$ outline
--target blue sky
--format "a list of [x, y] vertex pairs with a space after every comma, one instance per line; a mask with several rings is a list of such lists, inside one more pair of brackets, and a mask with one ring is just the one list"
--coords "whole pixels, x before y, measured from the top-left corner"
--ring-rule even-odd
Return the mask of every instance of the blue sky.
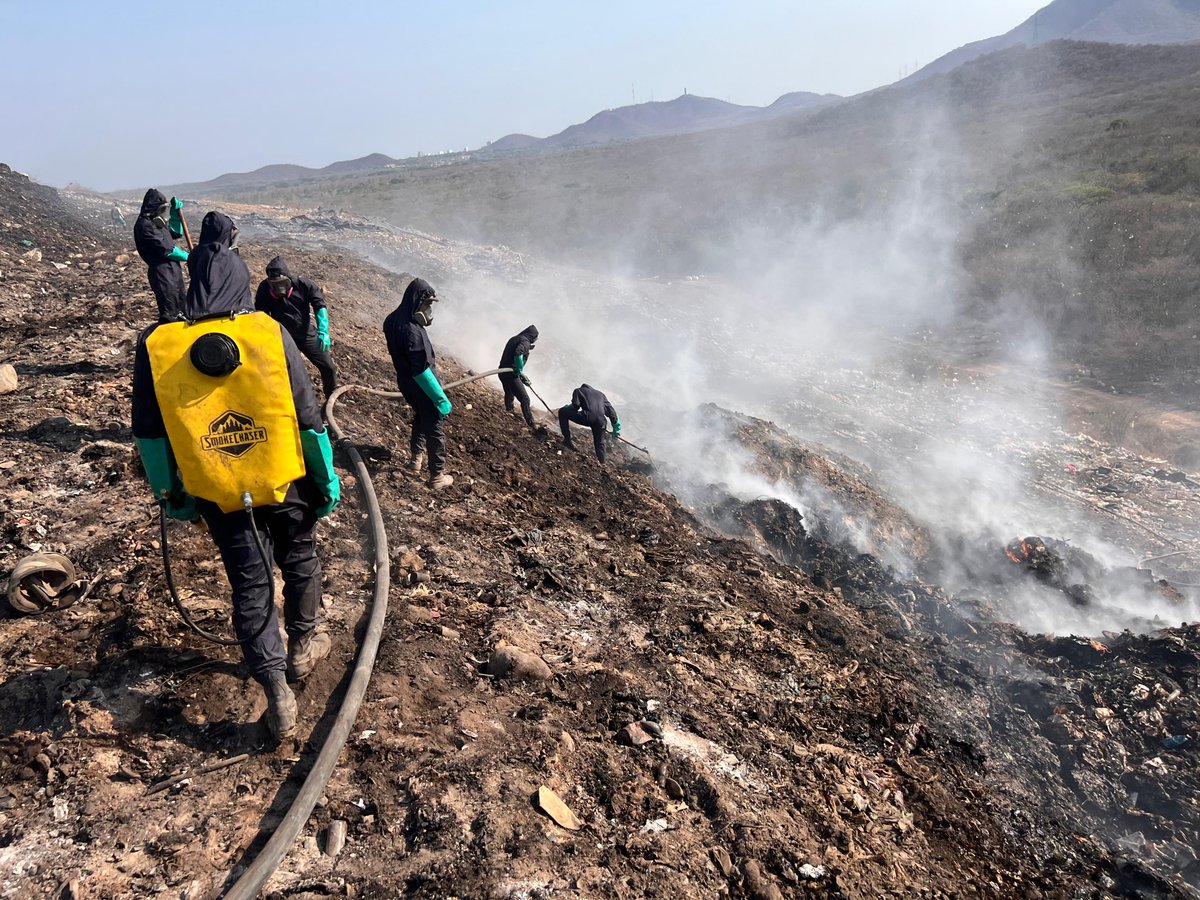
[[60, 0], [0, 0], [0, 80], [6, 92], [0, 137], [0, 160], [55, 187], [73, 181], [103, 190], [192, 181], [283, 162], [317, 166], [378, 151], [396, 157], [481, 145], [513, 131], [548, 136], [603, 109], [690, 92], [749, 105], [766, 105], [784, 93], [800, 90], [851, 94], [878, 87], [964, 43], [1005, 32], [1046, 4], [1046, 0], [743, 0], [739, 2], [571, 2], [469, 2], [212, 0], [202, 3]]

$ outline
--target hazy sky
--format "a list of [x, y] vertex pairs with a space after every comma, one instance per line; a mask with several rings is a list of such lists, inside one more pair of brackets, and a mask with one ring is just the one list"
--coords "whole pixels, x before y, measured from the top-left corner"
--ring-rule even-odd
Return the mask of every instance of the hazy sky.
[[693, 93], [751, 105], [767, 105], [783, 93], [800, 90], [851, 94], [880, 86], [969, 41], [1004, 33], [1046, 4], [1047, 0], [741, 0], [734, 2], [531, 0], [527, 2], [408, 2], [404, 0], [143, 2], [134, 0], [0, 0], [0, 79], [6, 93], [0, 127], [0, 160], [55, 187], [74, 181], [102, 190], [194, 181], [282, 162], [318, 166], [379, 151], [395, 157], [482, 145], [513, 131], [547, 137], [606, 108]]

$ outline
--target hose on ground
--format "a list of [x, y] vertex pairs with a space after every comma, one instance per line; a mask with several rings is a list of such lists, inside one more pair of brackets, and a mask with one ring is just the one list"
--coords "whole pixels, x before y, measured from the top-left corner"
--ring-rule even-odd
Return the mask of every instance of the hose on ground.
[[[165, 502], [160, 502], [160, 543], [165, 576], [171, 601], [186, 625], [196, 634], [214, 643], [225, 646], [234, 646], [252, 642], [261, 636], [273, 619], [271, 615], [265, 616], [262, 623], [252, 635], [248, 636], [244, 642], [236, 637], [232, 639], [222, 637], [206, 630], [197, 624], [179, 596], [173, 575], [168, 538], [168, 518]], [[246, 508], [246, 514], [249, 519], [250, 528], [268, 577], [269, 597], [274, 601], [276, 587], [272, 561], [269, 559], [254, 519], [252, 509]]]
[[331, 729], [308, 775], [285, 815], [260, 853], [225, 894], [226, 900], [252, 900], [285, 857], [310, 816], [313, 808], [323, 793], [350, 732], [366, 691], [376, 658], [386, 616], [390, 583], [390, 569], [387, 540], [378, 499], [365, 463], [355, 447], [341, 433], [334, 415], [335, 401], [344, 388], [331, 395], [327, 403], [326, 416], [333, 438], [346, 450], [358, 479], [367, 511], [369, 529], [374, 548], [375, 585], [367, 628], [360, 646], [349, 685]]

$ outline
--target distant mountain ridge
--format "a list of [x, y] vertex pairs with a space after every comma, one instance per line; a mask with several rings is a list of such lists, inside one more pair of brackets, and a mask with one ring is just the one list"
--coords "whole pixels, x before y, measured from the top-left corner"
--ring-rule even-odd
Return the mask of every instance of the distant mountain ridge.
[[914, 81], [950, 71], [983, 55], [1023, 44], [1032, 47], [1049, 41], [1062, 39], [1123, 44], [1168, 44], [1200, 41], [1200, 0], [1055, 0], [1010, 31], [1002, 35], [970, 43], [946, 54], [908, 77], [905, 81]]
[[522, 134], [511, 134], [489, 144], [485, 149], [491, 151], [526, 150], [532, 149], [551, 150], [686, 133], [738, 125], [805, 111], [815, 111], [843, 99], [839, 95], [795, 92], [783, 95], [768, 107], [745, 106], [687, 93], [668, 101], [654, 101], [601, 111], [583, 123], [572, 125], [557, 134], [541, 139]]
[[[781, 96], [768, 107], [745, 106], [686, 93], [670, 101], [649, 102], [603, 111], [546, 139], [518, 133], [509, 134], [471, 153], [482, 156], [561, 149], [701, 131], [819, 110], [844, 99], [838, 95], [792, 92]], [[226, 189], [286, 182], [299, 182], [339, 175], [368, 173], [403, 164], [405, 160], [375, 153], [356, 159], [336, 162], [319, 169], [291, 164], [271, 164], [249, 172], [223, 174], [209, 181], [168, 186], [168, 190], [180, 195], [206, 195]]]
[[334, 175], [372, 172], [400, 162], [379, 152], [355, 159], [335, 162], [320, 169], [291, 164], [271, 164], [246, 173], [226, 173], [208, 181], [167, 186], [169, 190], [179, 195], [198, 194], [218, 191], [222, 189], [279, 182], [293, 182]]

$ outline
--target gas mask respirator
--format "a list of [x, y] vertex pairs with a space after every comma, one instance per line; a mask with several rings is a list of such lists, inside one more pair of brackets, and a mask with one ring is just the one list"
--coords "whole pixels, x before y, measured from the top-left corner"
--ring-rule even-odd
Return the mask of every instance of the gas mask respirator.
[[290, 277], [286, 276], [274, 276], [267, 279], [272, 293], [277, 299], [285, 299], [291, 290], [292, 284]]
[[433, 320], [433, 305], [436, 301], [436, 296], [428, 295], [418, 300], [412, 319], [414, 323], [423, 326], [431, 325]]

